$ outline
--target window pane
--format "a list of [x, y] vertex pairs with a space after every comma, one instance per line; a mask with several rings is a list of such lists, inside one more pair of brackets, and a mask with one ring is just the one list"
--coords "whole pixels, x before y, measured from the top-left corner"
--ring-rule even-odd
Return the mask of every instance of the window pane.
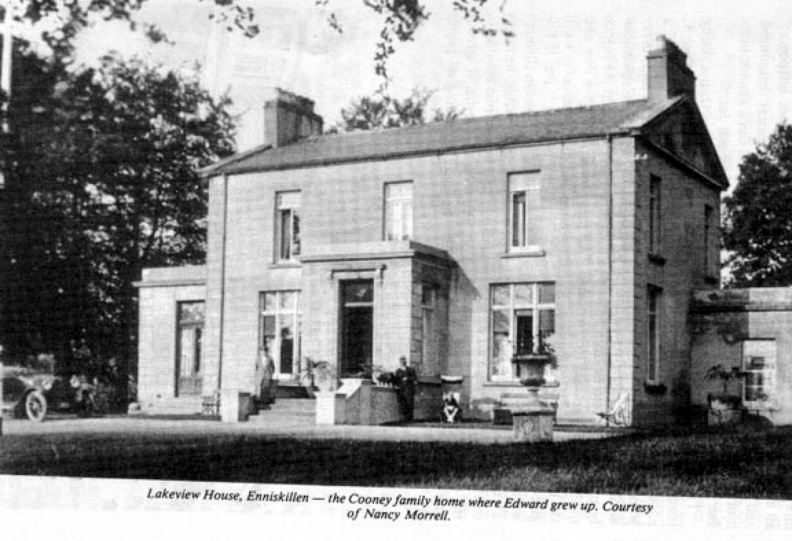
[[521, 247], [526, 245], [526, 234], [525, 227], [526, 215], [525, 192], [517, 192], [512, 195], [512, 247]]
[[196, 302], [185, 302], [179, 303], [179, 324], [188, 324], [190, 323], [197, 324], [203, 323], [205, 314], [205, 303], [201, 300]]
[[534, 352], [533, 321], [533, 312], [522, 310], [516, 312], [516, 344], [515, 353], [519, 355], [529, 354]]
[[263, 294], [263, 310], [266, 312], [274, 312], [276, 309], [276, 293], [272, 292], [268, 292]]
[[551, 334], [555, 332], [555, 311], [551, 309], [545, 309], [539, 311], [539, 327], [540, 333], [544, 336], [547, 334]]
[[291, 240], [292, 236], [291, 231], [291, 211], [287, 210], [282, 210], [280, 218], [280, 259], [291, 259]]
[[493, 332], [496, 334], [500, 334], [504, 335], [508, 338], [509, 333], [510, 329], [510, 323], [509, 312], [505, 310], [494, 310], [493, 313]]
[[301, 199], [301, 192], [286, 192], [278, 194], [278, 209], [285, 209], [296, 208], [300, 207]]
[[368, 303], [373, 302], [373, 281], [369, 280], [357, 281], [345, 282], [343, 285], [342, 298], [345, 303]]
[[529, 307], [533, 305], [533, 284], [517, 284], [514, 286], [515, 290], [515, 307]]
[[283, 310], [288, 311], [294, 311], [295, 307], [296, 293], [292, 291], [285, 291], [280, 293], [281, 299], [280, 306]]
[[199, 374], [201, 370], [201, 364], [202, 342], [202, 328], [199, 327], [195, 329], [195, 342], [194, 369], [195, 374]]
[[385, 240], [409, 240], [412, 236], [412, 225], [413, 217], [412, 194], [413, 188], [411, 182], [403, 182], [401, 183], [389, 183], [385, 185], [385, 203], [384, 207], [385, 227]]
[[[656, 381], [657, 375], [657, 318], [655, 313], [650, 312], [648, 320], [648, 324], [649, 328], [648, 333], [648, 375], [647, 379], [650, 381]], [[651, 303], [655, 303], [654, 294], [650, 294]]]
[[541, 345], [545, 348], [545, 352], [548, 353], [554, 352], [555, 318], [555, 311], [553, 310], [544, 309], [539, 311], [539, 335]]
[[511, 342], [507, 334], [496, 332], [493, 335], [493, 345], [491, 366], [492, 368], [492, 376], [499, 377], [510, 377], [513, 375], [512, 360], [512, 351]]
[[509, 175], [509, 190], [513, 192], [518, 191], [538, 191], [540, 188], [540, 175], [538, 171], [533, 172], [513, 174]]
[[195, 338], [194, 329], [185, 329], [181, 331], [180, 356], [180, 373], [182, 377], [189, 377], [192, 375], [193, 365], [193, 357], [195, 345]]
[[551, 283], [539, 283], [538, 286], [538, 304], [553, 304], [555, 301], [555, 284]]
[[300, 228], [300, 217], [298, 208], [292, 211], [292, 219], [291, 224], [292, 228], [291, 243], [291, 256], [294, 257], [299, 256], [301, 251]]
[[408, 240], [412, 238], [413, 207], [411, 200], [402, 203], [402, 225], [401, 236], [402, 240]]
[[265, 338], [275, 338], [277, 330], [276, 323], [276, 317], [273, 315], [267, 315], [262, 318], [262, 333]]
[[388, 199], [407, 198], [412, 198], [413, 187], [412, 182], [400, 182], [398, 183], [390, 183], [386, 184], [386, 196]]
[[492, 303], [496, 306], [510, 306], [510, 286], [506, 285], [504, 286], [493, 286], [492, 290], [493, 292]]

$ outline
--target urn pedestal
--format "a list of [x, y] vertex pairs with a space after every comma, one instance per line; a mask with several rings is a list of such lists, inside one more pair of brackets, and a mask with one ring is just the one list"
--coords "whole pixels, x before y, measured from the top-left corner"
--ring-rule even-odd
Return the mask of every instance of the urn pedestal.
[[553, 440], [553, 426], [555, 413], [553, 408], [539, 399], [538, 395], [539, 387], [545, 383], [544, 376], [545, 367], [551, 360], [551, 356], [532, 354], [523, 356], [516, 356], [513, 361], [517, 366], [521, 382], [526, 388], [528, 399], [518, 408], [512, 410], [513, 436], [515, 441], [519, 441], [532, 443]]

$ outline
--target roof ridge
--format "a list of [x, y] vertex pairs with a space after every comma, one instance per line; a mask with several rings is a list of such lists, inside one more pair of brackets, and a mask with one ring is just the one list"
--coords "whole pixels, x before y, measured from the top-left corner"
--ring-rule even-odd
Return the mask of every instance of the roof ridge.
[[363, 129], [344, 132], [327, 133], [300, 139], [291, 144], [298, 144], [302, 142], [319, 140], [328, 137], [350, 137], [400, 131], [425, 129], [429, 127], [447, 124], [468, 123], [479, 121], [512, 117], [526, 117], [565, 112], [581, 111], [591, 109], [610, 107], [631, 104], [636, 104], [649, 101], [645, 98], [626, 100], [579, 106], [567, 107], [529, 111], [494, 114], [452, 119], [448, 120], [388, 128], [379, 127], [375, 129]]

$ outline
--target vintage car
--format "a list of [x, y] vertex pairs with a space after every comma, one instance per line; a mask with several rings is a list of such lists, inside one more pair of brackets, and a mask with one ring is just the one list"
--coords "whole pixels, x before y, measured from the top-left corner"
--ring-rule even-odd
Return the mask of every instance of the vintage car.
[[72, 412], [82, 416], [90, 416], [94, 407], [91, 387], [75, 375], [70, 379], [46, 373], [41, 373], [22, 367], [2, 367], [0, 375], [2, 382], [2, 406], [4, 413], [28, 417], [31, 421], [42, 422], [49, 412]]

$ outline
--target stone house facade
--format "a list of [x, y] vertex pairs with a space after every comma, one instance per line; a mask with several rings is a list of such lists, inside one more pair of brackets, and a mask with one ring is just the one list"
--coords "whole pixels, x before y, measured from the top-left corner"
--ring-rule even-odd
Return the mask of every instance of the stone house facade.
[[372, 372], [394, 370], [404, 354], [425, 386], [438, 384], [441, 375], [462, 376], [462, 404], [466, 417], [490, 418], [506, 396], [523, 390], [514, 357], [550, 352], [554, 361], [545, 367], [545, 385], [539, 394], [556, 405], [558, 423], [595, 424], [618, 403], [630, 424], [642, 426], [672, 422], [675, 409], [691, 402], [689, 308], [694, 290], [718, 288], [720, 193], [729, 185], [695, 101], [695, 78], [681, 49], [663, 37], [658, 48], [648, 54], [648, 98], [596, 106], [458, 120], [390, 130], [324, 136], [310, 100], [285, 93], [265, 106], [266, 144], [205, 169], [209, 184], [208, 251], [206, 267], [145, 270], [140, 285], [139, 397], [144, 410], [170, 407], [197, 410], [200, 396], [222, 389], [251, 390], [254, 360], [267, 348], [282, 386], [294, 382], [310, 360], [330, 362], [341, 377], [370, 379]]

